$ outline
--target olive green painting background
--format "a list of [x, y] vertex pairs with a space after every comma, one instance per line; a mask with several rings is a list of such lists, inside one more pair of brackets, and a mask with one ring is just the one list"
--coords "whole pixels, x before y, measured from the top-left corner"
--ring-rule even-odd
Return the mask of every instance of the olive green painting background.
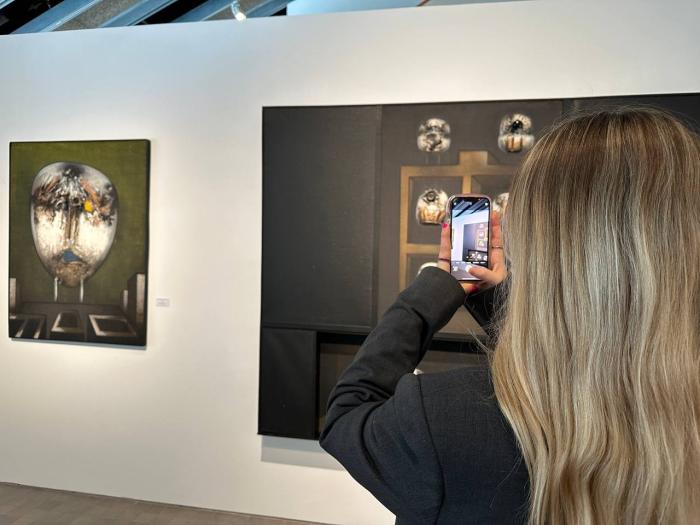
[[[11, 143], [10, 148], [10, 209], [9, 276], [16, 278], [20, 288], [21, 302], [53, 302], [53, 278], [43, 266], [36, 252], [31, 231], [30, 216], [31, 187], [35, 176], [46, 165], [59, 161], [82, 163], [92, 166], [109, 177], [116, 189], [119, 202], [117, 230], [113, 245], [105, 260], [92, 277], [84, 283], [84, 302], [88, 304], [121, 304], [121, 291], [127, 288], [127, 281], [135, 273], [147, 273], [149, 160], [150, 142], [146, 140], [122, 141], [40, 142]], [[78, 288], [59, 287], [59, 303], [78, 303]]]

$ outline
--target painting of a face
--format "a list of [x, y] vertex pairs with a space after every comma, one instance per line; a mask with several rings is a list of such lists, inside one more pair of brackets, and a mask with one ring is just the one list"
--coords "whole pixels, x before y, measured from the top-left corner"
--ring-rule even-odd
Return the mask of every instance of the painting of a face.
[[56, 340], [142, 347], [146, 345], [147, 313], [150, 141], [141, 139], [32, 142], [14, 142], [10, 144], [10, 207], [8, 332], [11, 338]]
[[433, 152], [442, 153], [449, 149], [451, 142], [451, 130], [450, 126], [445, 120], [438, 118], [430, 118], [420, 124], [418, 132], [417, 143], [419, 150], [426, 152]]
[[68, 287], [75, 287], [92, 276], [108, 255], [117, 231], [119, 206], [116, 188], [105, 174], [87, 164], [56, 162], [43, 167], [34, 178], [31, 190], [30, 218], [32, 235], [38, 256], [49, 273], [58, 279], [61, 284]]

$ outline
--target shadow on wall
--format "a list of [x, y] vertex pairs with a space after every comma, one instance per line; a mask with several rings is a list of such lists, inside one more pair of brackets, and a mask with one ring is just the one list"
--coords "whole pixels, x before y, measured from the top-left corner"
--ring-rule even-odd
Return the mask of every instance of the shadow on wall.
[[261, 461], [266, 462], [320, 468], [335, 470], [343, 470], [343, 467], [331, 456], [324, 451], [316, 441], [310, 440], [275, 437], [273, 436], [262, 436], [262, 442]]

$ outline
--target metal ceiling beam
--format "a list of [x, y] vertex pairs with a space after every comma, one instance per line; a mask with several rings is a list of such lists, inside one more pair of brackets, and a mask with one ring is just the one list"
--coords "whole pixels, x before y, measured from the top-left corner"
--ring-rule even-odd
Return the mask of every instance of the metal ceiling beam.
[[14, 2], [14, 0], [0, 0], [0, 9], [1, 9]]
[[[58, 28], [77, 17], [84, 12], [103, 0], [63, 0], [62, 2], [33, 19], [13, 32], [17, 34], [24, 33], [34, 33], [51, 31]], [[5, 0], [7, 4], [9, 0]]]
[[285, 8], [290, 2], [290, 0], [268, 0], [262, 2], [255, 7], [247, 11], [246, 15], [251, 18], [258, 17], [264, 17], [271, 16]]
[[[205, 21], [217, 15], [223, 11], [229, 8], [232, 2], [231, 0], [207, 0], [207, 1], [176, 19], [173, 22], [188, 22]], [[291, 0], [264, 0], [254, 7], [244, 11], [248, 18], [269, 16], [283, 9]]]
[[100, 27], [122, 27], [135, 25], [163, 9], [177, 0], [142, 0], [122, 13], [103, 23]]

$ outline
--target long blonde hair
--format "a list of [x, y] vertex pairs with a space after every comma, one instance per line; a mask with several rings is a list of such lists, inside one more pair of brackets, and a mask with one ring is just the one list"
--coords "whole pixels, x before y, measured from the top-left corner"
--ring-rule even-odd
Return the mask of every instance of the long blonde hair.
[[525, 159], [514, 181], [504, 222], [505, 247], [510, 273], [505, 285], [508, 292], [497, 344], [491, 362], [496, 397], [522, 449], [530, 479], [530, 524], [700, 524], [700, 144], [698, 138], [674, 118], [658, 110], [638, 108], [599, 112], [567, 119], [545, 134]]

